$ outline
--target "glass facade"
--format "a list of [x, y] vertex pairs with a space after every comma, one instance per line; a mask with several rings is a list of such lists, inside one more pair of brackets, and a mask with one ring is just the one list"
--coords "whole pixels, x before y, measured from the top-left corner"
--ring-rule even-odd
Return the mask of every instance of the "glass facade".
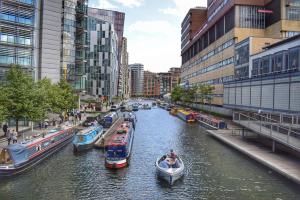
[[264, 7], [252, 6], [239, 6], [239, 27], [244, 28], [249, 28], [264, 29], [265, 27], [265, 17], [266, 19], [265, 13], [259, 12], [259, 10], [264, 10]]
[[275, 73], [284, 73], [298, 71], [300, 70], [300, 46], [298, 46], [287, 50], [285, 50], [274, 53], [276, 54], [271, 54], [258, 59], [253, 60], [252, 63], [252, 77], [262, 76]]
[[29, 72], [34, 70], [33, 53], [34, 46], [33, 42], [34, 30], [35, 17], [36, 13], [35, 2], [34, 0], [30, 0], [8, 1], [0, 0], [0, 20], [1, 24], [0, 29], [0, 73], [3, 75], [0, 75], [0, 80], [3, 79], [4, 74], [9, 68], [10, 64], [16, 64], [20, 65], [24, 68], [27, 68]]
[[63, 78], [67, 80], [72, 83], [75, 79], [75, 43], [76, 25], [75, 27], [76, 19], [76, 12], [77, 0], [63, 0], [62, 3], [63, 12], [62, 17], [63, 15], [62, 22], [62, 42], [61, 63], [61, 73], [62, 77], [60, 78]]
[[287, 14], [286, 18], [289, 20], [300, 20], [300, 1], [298, 0], [287, 0], [286, 11], [286, 16]]

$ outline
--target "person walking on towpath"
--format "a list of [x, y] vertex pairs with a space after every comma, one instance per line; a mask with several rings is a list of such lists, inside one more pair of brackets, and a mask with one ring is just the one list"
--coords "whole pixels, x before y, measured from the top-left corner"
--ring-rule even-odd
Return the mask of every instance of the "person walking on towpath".
[[18, 135], [17, 131], [13, 130], [12, 132], [12, 136], [13, 144], [16, 143], [17, 143], [17, 137]]
[[6, 136], [8, 143], [9, 146], [12, 138], [12, 134], [10, 129], [8, 129], [7, 132]]
[[4, 136], [7, 136], [8, 127], [7, 123], [5, 123], [2, 128], [4, 133]]

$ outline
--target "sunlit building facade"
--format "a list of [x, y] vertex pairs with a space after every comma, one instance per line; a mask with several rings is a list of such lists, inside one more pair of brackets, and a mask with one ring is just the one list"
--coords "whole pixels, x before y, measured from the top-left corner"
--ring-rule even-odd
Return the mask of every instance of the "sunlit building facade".
[[[264, 1], [256, 0], [251, 1], [236, 0], [214, 1], [208, 1], [206, 21], [199, 27], [197, 32], [193, 37], [181, 50], [182, 59], [181, 74], [181, 82], [191, 86], [206, 84], [215, 85], [212, 104], [219, 106], [223, 106], [224, 102], [224, 90], [223, 83], [235, 79], [236, 48], [236, 44], [250, 37], [261, 38], [265, 38], [263, 44], [259, 45], [260, 50], [261, 49], [277, 41], [272, 39], [281, 39], [293, 36], [300, 33], [300, 4], [298, 0], [268, 0]], [[250, 40], [255, 42], [256, 40]]]

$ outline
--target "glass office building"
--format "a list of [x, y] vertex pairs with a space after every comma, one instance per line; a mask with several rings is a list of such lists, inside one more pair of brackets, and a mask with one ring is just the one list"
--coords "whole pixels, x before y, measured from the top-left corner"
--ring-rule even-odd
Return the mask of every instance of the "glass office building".
[[14, 64], [18, 64], [23, 68], [30, 73], [34, 73], [34, 69], [35, 65], [34, 60], [34, 33], [36, 9], [36, 4], [35, 0], [17, 0], [13, 1], [9, 0], [0, 0], [0, 54], [0, 80], [3, 80], [5, 72], [9, 69], [10, 65]]

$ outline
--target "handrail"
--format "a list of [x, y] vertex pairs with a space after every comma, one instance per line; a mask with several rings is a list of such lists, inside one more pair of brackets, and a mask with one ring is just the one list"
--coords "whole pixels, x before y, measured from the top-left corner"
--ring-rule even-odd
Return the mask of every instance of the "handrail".
[[[294, 133], [298, 135], [299, 133], [294, 131], [279, 124], [276, 124], [272, 126], [278, 126], [278, 127], [288, 131], [291, 133]], [[258, 122], [262, 121], [255, 118], [251, 117], [248, 115], [238, 112], [233, 112], [235, 113], [239, 113], [237, 114], [242, 115], [248, 118], [249, 119], [254, 119], [256, 121], [260, 121]], [[240, 118], [239, 121], [241, 121]]]

